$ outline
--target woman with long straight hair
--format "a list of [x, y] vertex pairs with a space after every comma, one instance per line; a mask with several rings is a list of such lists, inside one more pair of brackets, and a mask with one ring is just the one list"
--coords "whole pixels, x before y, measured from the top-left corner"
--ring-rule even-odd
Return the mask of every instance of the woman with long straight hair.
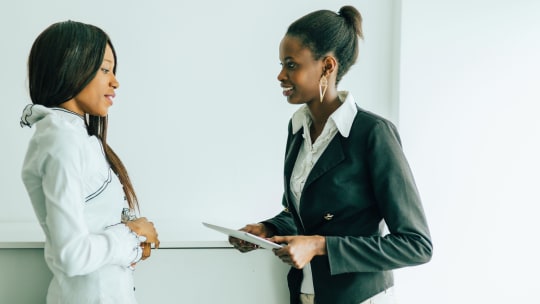
[[21, 120], [21, 126], [35, 127], [35, 131], [29, 143], [22, 170], [22, 178], [39, 222], [45, 234], [45, 260], [53, 275], [47, 294], [47, 303], [136, 303], [133, 271], [136, 263], [149, 257], [151, 247], [157, 248], [159, 244], [158, 236], [153, 223], [143, 217], [137, 218], [138, 202], [134, 189], [123, 163], [107, 143], [107, 127], [108, 109], [112, 105], [119, 83], [116, 78], [117, 58], [113, 45], [107, 34], [97, 26], [71, 21], [52, 24], [35, 39], [28, 60], [29, 93], [33, 103], [25, 107]]

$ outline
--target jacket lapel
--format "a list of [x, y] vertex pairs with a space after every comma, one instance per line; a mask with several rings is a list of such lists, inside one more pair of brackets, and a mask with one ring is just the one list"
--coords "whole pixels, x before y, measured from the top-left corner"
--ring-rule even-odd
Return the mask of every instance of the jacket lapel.
[[[343, 161], [345, 158], [342, 145], [342, 137], [338, 132], [334, 137], [329, 144], [313, 168], [308, 177], [303, 191], [306, 191], [311, 183], [324, 174]], [[297, 132], [292, 138], [286, 153], [284, 171], [284, 183], [285, 195], [287, 199], [289, 208], [293, 208], [292, 212], [299, 214], [299, 212], [294, 204], [290, 203], [290, 181], [293, 169], [302, 143], [304, 139], [301, 132]]]
[[298, 131], [296, 134], [292, 135], [292, 139], [287, 150], [285, 158], [284, 175], [285, 173], [285, 181], [287, 185], [290, 180], [295, 163], [303, 140], [302, 132]]
[[338, 132], [334, 137], [313, 168], [308, 177], [304, 186], [304, 191], [308, 188], [311, 183], [328, 171], [344, 160], [345, 158], [341, 142], [342, 137]]
[[298, 216], [298, 211], [295, 205], [292, 201], [290, 197], [290, 181], [293, 169], [303, 140], [302, 132], [298, 132], [293, 135], [288, 145], [286, 154], [285, 158], [284, 171], [284, 191], [285, 197], [287, 201], [287, 206], [291, 212], [296, 213]]

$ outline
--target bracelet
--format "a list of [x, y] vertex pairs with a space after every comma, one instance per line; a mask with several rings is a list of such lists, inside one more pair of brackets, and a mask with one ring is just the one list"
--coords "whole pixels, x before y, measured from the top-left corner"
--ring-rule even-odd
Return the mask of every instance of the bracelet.
[[129, 208], [123, 208], [121, 215], [121, 222], [124, 223], [128, 221], [132, 221], [136, 219], [137, 219], [136, 214], [134, 210]]

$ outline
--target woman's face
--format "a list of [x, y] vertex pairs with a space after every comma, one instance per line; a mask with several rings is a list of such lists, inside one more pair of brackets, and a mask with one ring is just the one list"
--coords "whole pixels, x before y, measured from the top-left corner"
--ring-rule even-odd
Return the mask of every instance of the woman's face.
[[102, 117], [107, 116], [109, 107], [113, 104], [113, 99], [115, 96], [115, 90], [120, 86], [113, 72], [113, 69], [115, 64], [113, 51], [108, 44], [106, 47], [103, 61], [96, 75], [81, 92], [72, 99], [60, 105], [62, 107], [81, 115], [88, 114]]
[[279, 55], [282, 68], [277, 78], [280, 82], [283, 89], [283, 95], [287, 97], [287, 101], [292, 104], [298, 104], [309, 103], [320, 99], [319, 92], [319, 82], [323, 72], [323, 65], [322, 60], [314, 60], [312, 53], [308, 48], [302, 46], [299, 39], [295, 37], [286, 35], [281, 41], [279, 51]]

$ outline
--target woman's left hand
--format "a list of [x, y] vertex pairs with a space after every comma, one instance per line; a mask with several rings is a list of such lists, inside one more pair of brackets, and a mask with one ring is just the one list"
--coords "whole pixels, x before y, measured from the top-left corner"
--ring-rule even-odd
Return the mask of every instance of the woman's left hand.
[[275, 236], [269, 239], [272, 242], [280, 244], [286, 243], [287, 245], [279, 249], [273, 249], [275, 255], [285, 263], [290, 265], [295, 268], [302, 269], [305, 265], [311, 261], [314, 256], [319, 255], [326, 255], [326, 244], [325, 237], [316, 235], [312, 236]]
[[150, 257], [151, 253], [152, 245], [151, 243], [144, 242], [140, 244], [140, 245], [142, 249], [142, 255], [141, 259], [144, 260]]

